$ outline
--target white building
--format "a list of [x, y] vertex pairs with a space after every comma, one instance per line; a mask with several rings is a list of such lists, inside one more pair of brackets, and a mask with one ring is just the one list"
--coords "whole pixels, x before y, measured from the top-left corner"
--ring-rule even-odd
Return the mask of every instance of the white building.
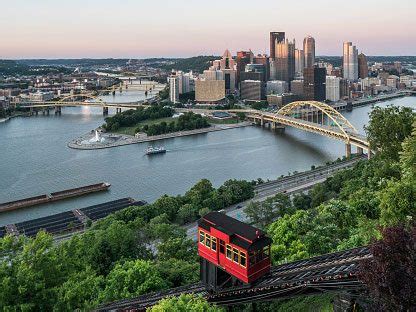
[[266, 85], [266, 95], [275, 94], [280, 94], [287, 93], [289, 90], [289, 85], [286, 81], [274, 80], [272, 81], [268, 81]]
[[404, 75], [400, 76], [400, 83], [405, 85], [407, 88], [412, 87], [413, 81], [414, 81], [414, 77], [410, 75]]
[[343, 76], [344, 78], [349, 80], [354, 81], [358, 80], [359, 73], [358, 72], [358, 51], [355, 45], [354, 47], [351, 42], [344, 42], [343, 49]]
[[29, 94], [29, 100], [35, 102], [40, 102], [49, 101], [55, 98], [55, 95], [53, 91], [42, 92], [38, 91], [38, 92]]
[[326, 79], [326, 99], [333, 102], [336, 102], [340, 100], [340, 84], [341, 78], [334, 76], [327, 76]]
[[364, 91], [370, 89], [371, 86], [380, 85], [381, 85], [381, 79], [380, 79], [377, 77], [367, 77], [365, 78], [360, 80], [361, 88]]
[[175, 103], [179, 102], [180, 88], [180, 81], [181, 81], [180, 77], [175, 74], [173, 74], [169, 77], [170, 93], [170, 101], [174, 103]]

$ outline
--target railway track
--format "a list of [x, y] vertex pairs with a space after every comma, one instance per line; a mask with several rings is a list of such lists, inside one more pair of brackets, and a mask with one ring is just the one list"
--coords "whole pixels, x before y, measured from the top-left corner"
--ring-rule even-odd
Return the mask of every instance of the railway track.
[[354, 290], [363, 286], [356, 277], [359, 261], [372, 257], [368, 247], [362, 247], [345, 251], [333, 253], [298, 261], [272, 267], [270, 274], [267, 275], [252, 285], [247, 285], [233, 288], [212, 294], [208, 293], [202, 284], [198, 283], [171, 289], [165, 291], [155, 292], [135, 298], [116, 302], [99, 307], [97, 311], [143, 311], [147, 308], [154, 305], [160, 300], [167, 297], [176, 296], [183, 294], [194, 294], [201, 295], [211, 302], [221, 305], [230, 305], [282, 298], [304, 294], [316, 293], [327, 291]]

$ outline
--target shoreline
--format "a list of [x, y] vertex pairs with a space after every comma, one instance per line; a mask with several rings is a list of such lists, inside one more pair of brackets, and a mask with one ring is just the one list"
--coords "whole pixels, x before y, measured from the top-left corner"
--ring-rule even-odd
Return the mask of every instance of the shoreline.
[[176, 132], [142, 138], [137, 138], [133, 136], [128, 135], [116, 134], [109, 134], [110, 138], [114, 138], [118, 139], [114, 142], [110, 142], [104, 145], [103, 144], [89, 145], [82, 144], [81, 142], [91, 138], [91, 133], [85, 134], [69, 142], [67, 145], [69, 148], [81, 150], [91, 150], [111, 148], [123, 146], [128, 145], [137, 144], [162, 140], [194, 135], [207, 133], [211, 132], [228, 130], [238, 128], [250, 126], [253, 124], [250, 122], [242, 122], [235, 124], [217, 124], [207, 128]]

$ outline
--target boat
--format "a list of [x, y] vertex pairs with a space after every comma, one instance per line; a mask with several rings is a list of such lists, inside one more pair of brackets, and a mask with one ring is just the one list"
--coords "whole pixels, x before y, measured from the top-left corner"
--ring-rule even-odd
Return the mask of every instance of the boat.
[[162, 146], [158, 147], [153, 147], [151, 146], [147, 148], [145, 153], [147, 154], [145, 155], [150, 155], [157, 154], [166, 153], [166, 149]]

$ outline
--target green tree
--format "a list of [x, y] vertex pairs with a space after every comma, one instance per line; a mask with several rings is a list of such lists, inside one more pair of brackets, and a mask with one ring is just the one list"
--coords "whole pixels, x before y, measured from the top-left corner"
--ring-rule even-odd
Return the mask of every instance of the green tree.
[[402, 149], [402, 143], [406, 137], [410, 135], [412, 130], [412, 122], [413, 124], [415, 114], [411, 108], [390, 106], [386, 108], [375, 107], [371, 112], [369, 124], [365, 128], [371, 149], [380, 152], [381, 158], [397, 161], [399, 158], [399, 153]]
[[402, 145], [403, 150], [400, 156], [400, 160], [402, 172], [405, 178], [410, 178], [416, 181], [416, 121], [413, 125], [412, 135], [405, 139]]
[[106, 286], [99, 299], [106, 302], [113, 301], [125, 298], [130, 298], [149, 292], [166, 288], [167, 284], [156, 269], [156, 268], [150, 261], [138, 260], [133, 260], [131, 261], [127, 261], [122, 264], [117, 264], [114, 268], [108, 275], [106, 281]]
[[411, 181], [402, 180], [404, 181], [390, 181], [387, 188], [380, 193], [381, 223], [386, 226], [397, 225], [404, 222], [406, 223], [415, 219], [416, 213], [416, 185]]
[[221, 312], [226, 311], [222, 308], [218, 307], [214, 305], [210, 305], [206, 300], [201, 297], [193, 295], [186, 294], [178, 297], [174, 297], [166, 299], [161, 300], [158, 304], [153, 307], [149, 309], [149, 312]]

